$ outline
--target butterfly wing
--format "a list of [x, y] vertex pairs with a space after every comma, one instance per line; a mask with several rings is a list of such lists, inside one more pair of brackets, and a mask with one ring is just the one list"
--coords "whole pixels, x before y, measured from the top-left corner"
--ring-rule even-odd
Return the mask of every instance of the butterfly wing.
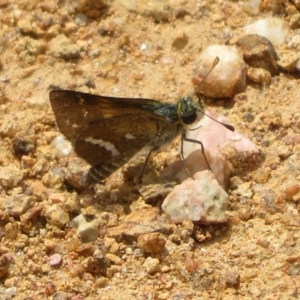
[[[76, 139], [79, 133], [84, 129], [86, 125], [101, 119], [107, 119], [120, 116], [129, 115], [142, 115], [149, 118], [154, 118], [159, 121], [166, 122], [166, 118], [164, 116], [164, 111], [168, 105], [155, 100], [134, 98], [118, 98], [95, 95], [73, 91], [65, 90], [52, 90], [49, 95], [51, 104], [56, 118], [57, 124], [61, 132], [72, 142]], [[169, 106], [172, 107], [172, 115], [178, 118], [176, 111], [171, 103]]]
[[65, 90], [52, 90], [49, 95], [58, 126], [61, 132], [71, 141], [78, 156], [86, 160], [92, 167], [84, 180], [89, 183], [102, 181], [125, 163], [141, 149], [147, 145], [154, 147], [159, 146], [165, 142], [170, 140], [179, 132], [177, 106], [173, 104], [167, 104], [154, 100], [149, 99], [127, 98], [116, 98]]
[[93, 166], [105, 163], [109, 161], [113, 164], [117, 164], [119, 167], [131, 158], [136, 153], [144, 147], [150, 144], [152, 140], [156, 137], [159, 132], [159, 124], [140, 115], [125, 115], [106, 119], [102, 119], [92, 122], [81, 131], [76, 138], [74, 144], [75, 152]]

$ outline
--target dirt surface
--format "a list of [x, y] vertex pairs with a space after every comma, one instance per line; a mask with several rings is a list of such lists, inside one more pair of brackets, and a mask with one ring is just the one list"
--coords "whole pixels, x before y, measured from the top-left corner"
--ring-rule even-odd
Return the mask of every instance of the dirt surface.
[[[299, 81], [295, 75], [282, 72], [273, 77], [269, 85], [261, 86], [248, 82], [246, 91], [228, 100], [211, 101], [210, 105], [217, 111], [227, 116], [236, 128], [260, 147], [264, 158], [258, 166], [231, 177], [230, 188], [229, 222], [219, 225], [196, 225], [188, 221], [178, 225], [171, 224], [160, 211], [161, 199], [148, 205], [139, 194], [130, 168], [126, 167], [114, 174], [104, 187], [97, 185], [93, 189], [80, 190], [74, 183], [88, 166], [73, 154], [68, 158], [57, 151], [51, 142], [59, 135], [49, 101], [49, 91], [56, 87], [116, 97], [145, 97], [170, 102], [193, 92], [192, 78], [194, 65], [201, 50], [212, 44], [225, 44], [232, 38], [242, 35], [242, 27], [259, 18], [274, 16], [290, 20], [292, 12], [298, 10], [291, 4], [264, 1], [261, 12], [255, 17], [243, 11], [240, 3], [233, 1], [135, 1], [129, 0], [100, 2], [84, 1], [50, 1], [0, 0], [0, 192], [0, 299], [7, 299], [184, 299], [300, 299], [300, 217], [299, 213], [300, 185], [299, 135], [300, 127], [299, 98]], [[179, 149], [177, 140], [167, 150], [156, 155], [151, 168], [157, 173], [166, 166]]]

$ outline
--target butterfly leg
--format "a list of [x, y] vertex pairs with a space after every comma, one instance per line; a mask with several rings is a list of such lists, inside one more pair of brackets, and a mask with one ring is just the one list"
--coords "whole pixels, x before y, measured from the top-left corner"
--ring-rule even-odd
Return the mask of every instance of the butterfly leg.
[[151, 156], [152, 152], [158, 149], [160, 147], [153, 147], [155, 148], [151, 148], [146, 158], [141, 172], [139, 176], [138, 183], [140, 184], [142, 182], [142, 178], [147, 164]]
[[183, 161], [188, 174], [188, 175], [194, 179], [192, 175], [190, 173], [188, 168], [187, 167], [186, 162], [184, 156], [183, 148], [183, 144], [185, 141], [188, 142], [200, 144], [201, 148], [201, 152], [208, 167], [211, 172], [212, 170], [209, 164], [204, 151], [204, 147], [202, 142], [197, 140], [187, 138], [186, 136], [186, 132], [187, 131], [183, 130], [181, 136], [181, 149], [180, 154], [181, 158]]

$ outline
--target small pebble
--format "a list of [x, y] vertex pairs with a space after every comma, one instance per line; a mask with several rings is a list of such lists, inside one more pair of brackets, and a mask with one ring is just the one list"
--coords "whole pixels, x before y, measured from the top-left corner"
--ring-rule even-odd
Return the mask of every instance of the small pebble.
[[194, 255], [187, 254], [185, 258], [185, 259], [184, 263], [187, 271], [190, 272], [194, 272], [197, 268], [198, 270], [198, 265], [193, 256]]
[[15, 186], [22, 180], [23, 176], [23, 172], [17, 167], [13, 164], [9, 164], [8, 166], [1, 167], [0, 170], [0, 184], [4, 187], [13, 187]]
[[287, 183], [284, 188], [285, 193], [288, 198], [294, 201], [296, 201], [300, 200], [300, 184], [296, 181], [294, 182], [291, 181]]
[[277, 62], [278, 57], [275, 49], [271, 42], [267, 38], [257, 35], [245, 35], [238, 40], [236, 44], [242, 51], [245, 62], [250, 66], [256, 68], [262, 68], [268, 71], [273, 75], [278, 75], [279, 71], [278, 67]]
[[247, 75], [249, 79], [255, 83], [257, 83], [264, 86], [269, 84], [271, 81], [271, 76], [270, 72], [264, 69], [260, 68], [249, 68], [247, 72]]
[[55, 137], [51, 143], [51, 145], [54, 149], [56, 157], [61, 158], [65, 158], [63, 157], [69, 156], [72, 150], [72, 146], [71, 144], [64, 136], [60, 135], [56, 137]]
[[33, 203], [33, 197], [25, 194], [17, 194], [19, 195], [14, 195], [10, 197], [7, 198], [4, 204], [5, 208], [9, 215], [17, 217], [17, 216], [21, 216], [23, 214], [30, 208]]
[[15, 296], [17, 296], [17, 287], [13, 286], [14, 287], [10, 287], [6, 289], [5, 288], [5, 293], [6, 297], [10, 298], [11, 299]]
[[299, 13], [297, 14], [292, 15], [290, 19], [290, 23], [291, 29], [296, 29], [300, 28], [300, 15]]
[[178, 50], [180, 50], [184, 49], [184, 47], [188, 44], [188, 40], [189, 40], [187, 35], [184, 33], [178, 33], [177, 37], [174, 39], [172, 43], [172, 47]]
[[151, 253], [161, 253], [164, 249], [166, 242], [166, 240], [162, 233], [157, 232], [153, 232], [155, 233], [150, 233], [144, 234], [139, 236], [137, 242], [137, 246], [146, 252]]
[[124, 262], [120, 257], [111, 253], [107, 253], [106, 256], [106, 258], [110, 260], [112, 262], [117, 265], [122, 265]]
[[12, 260], [12, 258], [11, 256], [7, 254], [3, 254], [0, 258], [0, 279], [4, 278], [8, 273], [10, 264]]
[[281, 51], [279, 57], [278, 64], [282, 69], [287, 71], [290, 72], [299, 72], [300, 70], [300, 55], [298, 51], [287, 49], [285, 49]]
[[[114, 226], [107, 228], [107, 236], [115, 238], [117, 240], [123, 239], [125, 235], [127, 239], [137, 239], [141, 235], [146, 233], [155, 232], [165, 232], [169, 230], [168, 228], [170, 224], [165, 216], [161, 214], [160, 210], [156, 207], [148, 206], [141, 207], [143, 208], [133, 210], [130, 214], [128, 214], [119, 224], [119, 220]], [[136, 248], [134, 251], [135, 254], [141, 250], [135, 252]]]
[[77, 233], [80, 238], [86, 242], [91, 242], [96, 240], [99, 235], [99, 230], [97, 222], [97, 220], [95, 220], [88, 222], [84, 219], [81, 219], [78, 225], [77, 232]]
[[66, 292], [58, 291], [54, 293], [51, 299], [52, 300], [66, 300], [68, 299], [67, 294]]
[[232, 287], [236, 289], [238, 289], [240, 285], [240, 276], [237, 271], [233, 270], [227, 270], [225, 274], [225, 282], [228, 287]]
[[50, 255], [49, 262], [49, 263], [51, 267], [55, 267], [61, 264], [62, 262], [62, 258], [60, 254], [56, 253], [54, 254], [51, 256]]
[[249, 13], [251, 15], [255, 15], [259, 14], [260, 10], [260, 8], [261, 0], [244, 0], [242, 4], [242, 8], [244, 12]]
[[159, 271], [160, 267], [160, 261], [156, 258], [148, 257], [143, 264], [143, 266], [148, 274], [152, 274], [158, 271]]
[[[173, 11], [171, 6], [170, 3], [172, 2], [165, 0], [159, 0], [161, 1], [153, 0], [150, 0], [146, 1], [137, 1], [136, 4], [136, 8], [134, 9], [137, 13], [146, 17], [150, 17], [154, 19], [156, 22], [167, 21], [171, 19]], [[128, 2], [134, 2], [132, 1], [125, 1]]]
[[70, 220], [69, 215], [61, 206], [60, 204], [54, 204], [52, 205], [46, 209], [46, 218], [47, 220], [50, 224], [58, 227], [61, 228]]
[[26, 155], [34, 151], [35, 147], [35, 141], [36, 137], [33, 133], [26, 131], [21, 131], [16, 134], [12, 140], [12, 144], [15, 154], [20, 155]]
[[85, 299], [84, 296], [83, 296], [79, 294], [78, 294], [74, 296], [72, 296], [70, 300], [84, 300]]
[[[174, 169], [174, 164], [179, 162], [172, 164], [165, 169], [163, 173], [164, 176], [176, 176], [181, 182], [197, 172], [211, 169], [220, 185], [224, 188], [227, 186], [231, 167], [238, 171], [248, 167], [254, 166], [259, 160], [260, 151], [257, 146], [244, 136], [240, 134], [237, 130], [233, 131], [218, 122], [225, 124], [230, 124], [229, 120], [223, 116], [219, 115], [210, 109], [206, 109], [205, 114], [198, 122], [193, 124], [191, 128], [187, 127], [186, 132], [188, 138], [201, 142], [203, 146], [207, 162], [206, 162], [202, 153], [202, 149], [201, 144], [197, 143], [187, 142], [183, 142], [183, 151], [185, 155], [186, 168], [181, 161], [181, 168]], [[189, 169], [189, 175], [187, 172], [186, 167]]]
[[44, 290], [46, 295], [49, 296], [53, 295], [57, 290], [57, 289], [54, 283], [52, 282], [47, 282], [45, 285]]

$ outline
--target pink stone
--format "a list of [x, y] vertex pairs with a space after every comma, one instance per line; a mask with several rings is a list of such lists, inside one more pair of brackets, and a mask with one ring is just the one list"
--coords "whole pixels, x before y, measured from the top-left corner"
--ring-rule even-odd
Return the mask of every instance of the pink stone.
[[228, 217], [227, 217], [226, 212], [228, 200], [228, 196], [218, 183], [211, 171], [202, 171], [194, 174], [194, 179], [189, 178], [181, 184], [176, 186], [171, 193], [167, 196], [162, 205], [162, 209], [172, 222], [176, 223], [180, 223], [185, 220], [189, 220], [197, 222], [205, 223], [205, 224], [226, 222]]
[[62, 261], [62, 258], [60, 254], [57, 253], [53, 254], [51, 257], [50, 255], [49, 262], [50, 266], [53, 267], [60, 265]]
[[[230, 175], [231, 167], [222, 151], [224, 149], [232, 148], [235, 155], [242, 159], [246, 159], [250, 156], [257, 155], [260, 153], [256, 145], [235, 130], [234, 132], [230, 130], [223, 125], [214, 120], [227, 124], [231, 124], [229, 120], [210, 109], [207, 109], [204, 116], [196, 123], [192, 124], [186, 129], [188, 138], [199, 141], [203, 144], [205, 155], [208, 161], [209, 165], [205, 161], [201, 151], [201, 145], [198, 143], [184, 141], [183, 148], [184, 152], [185, 162], [190, 174], [189, 175], [183, 163], [184, 162], [176, 162], [167, 168], [162, 173], [163, 176], [167, 176], [174, 175], [179, 178], [182, 182], [197, 172], [205, 170], [209, 170], [209, 166], [213, 172], [217, 180], [222, 187], [226, 188]], [[212, 120], [210, 117], [216, 119]]]

